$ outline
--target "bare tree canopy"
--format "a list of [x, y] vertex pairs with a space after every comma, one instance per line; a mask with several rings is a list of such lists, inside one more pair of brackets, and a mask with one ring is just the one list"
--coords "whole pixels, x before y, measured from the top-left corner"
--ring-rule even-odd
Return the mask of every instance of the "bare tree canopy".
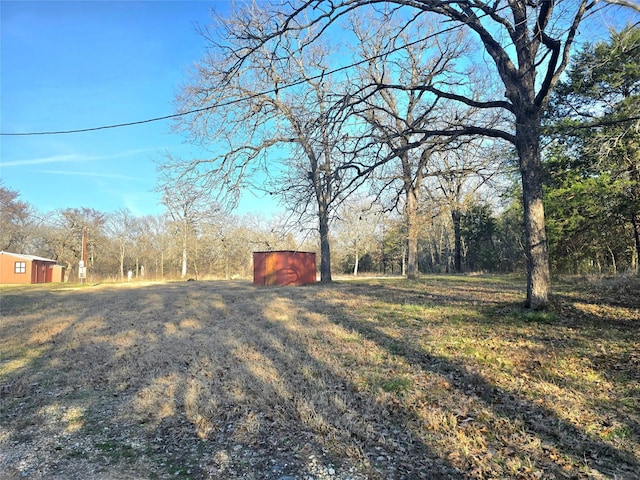
[[185, 174], [181, 172], [176, 176], [172, 176], [169, 168], [163, 168], [162, 182], [156, 188], [162, 195], [162, 203], [165, 207], [175, 227], [180, 233], [182, 241], [182, 259], [181, 278], [187, 277], [188, 240], [191, 235], [197, 235], [197, 229], [202, 220], [208, 217], [212, 219], [220, 209], [211, 199], [209, 190], [200, 184], [200, 178], [192, 172]]
[[0, 250], [7, 251], [15, 250], [19, 253], [25, 246], [28, 239], [29, 231], [29, 227], [32, 222], [31, 215], [31, 208], [29, 204], [19, 199], [19, 193], [9, 188], [5, 187], [0, 178]]
[[[183, 109], [199, 109], [203, 104], [213, 107], [181, 120], [175, 127], [189, 133], [191, 139], [207, 147], [213, 153], [209, 159], [180, 162], [168, 162], [165, 166], [190, 177], [207, 188], [219, 191], [228, 199], [237, 199], [242, 188], [247, 185], [278, 196], [292, 211], [304, 216], [309, 210], [315, 211], [321, 239], [321, 281], [331, 281], [329, 224], [343, 188], [354, 188], [345, 180], [351, 171], [336, 166], [338, 145], [341, 141], [345, 114], [329, 110], [336, 90], [340, 90], [339, 81], [321, 78], [331, 61], [332, 49], [318, 41], [304, 49], [299, 48], [307, 39], [296, 36], [283, 36], [278, 43], [261, 45], [241, 65], [235, 62], [248, 48], [245, 32], [257, 25], [270, 23], [269, 12], [253, 4], [245, 9], [237, 9], [229, 17], [218, 18], [213, 26], [201, 30], [209, 49], [209, 54], [199, 62], [189, 82], [183, 88], [177, 100]], [[289, 87], [280, 91], [280, 85]]]

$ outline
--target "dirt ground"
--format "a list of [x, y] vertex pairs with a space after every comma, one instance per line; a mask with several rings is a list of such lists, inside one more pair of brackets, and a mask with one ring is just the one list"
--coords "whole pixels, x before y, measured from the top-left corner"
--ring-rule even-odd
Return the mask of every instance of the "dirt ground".
[[[639, 478], [638, 376], [633, 377], [633, 346], [640, 317], [633, 306], [617, 307], [615, 331], [603, 334], [588, 365], [580, 360], [584, 344], [594, 338], [592, 330], [578, 332], [567, 309], [590, 302], [567, 295], [558, 314], [521, 319], [522, 285], [499, 281], [479, 282], [456, 279], [457, 283], [353, 282], [322, 286], [258, 288], [247, 282], [190, 282], [3, 289], [0, 294], [0, 479], [275, 479], [550, 478]], [[607, 375], [596, 363], [615, 354], [627, 361], [617, 376]], [[572, 369], [588, 368], [581, 379], [587, 386], [573, 385]], [[565, 361], [563, 379], [550, 365]]]

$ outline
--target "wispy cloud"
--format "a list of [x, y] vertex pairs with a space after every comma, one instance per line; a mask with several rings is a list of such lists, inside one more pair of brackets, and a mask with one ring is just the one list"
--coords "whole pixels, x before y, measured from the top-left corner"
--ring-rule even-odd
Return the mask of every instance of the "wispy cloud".
[[147, 148], [143, 149], [133, 149], [106, 155], [84, 154], [65, 154], [19, 160], [7, 161], [0, 161], [0, 167], [16, 167], [57, 163], [80, 162], [88, 162], [110, 160], [129, 157], [152, 152], [158, 152], [159, 148]]
[[59, 175], [91, 177], [104, 178], [123, 180], [143, 181], [146, 179], [139, 177], [134, 177], [120, 174], [102, 173], [93, 172], [71, 171], [44, 170], [43, 170], [39, 170], [38, 173]]
[[0, 164], [3, 167], [15, 167], [55, 163], [74, 162], [89, 161], [98, 158], [83, 155], [71, 154], [65, 155], [57, 155], [46, 157], [19, 160], [9, 161], [1, 161]]

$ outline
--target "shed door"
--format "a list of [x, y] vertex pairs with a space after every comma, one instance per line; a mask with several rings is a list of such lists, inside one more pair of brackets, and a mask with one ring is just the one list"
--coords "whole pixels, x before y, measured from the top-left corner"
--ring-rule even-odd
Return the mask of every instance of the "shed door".
[[46, 279], [46, 264], [38, 261], [32, 261], [32, 283], [44, 283]]

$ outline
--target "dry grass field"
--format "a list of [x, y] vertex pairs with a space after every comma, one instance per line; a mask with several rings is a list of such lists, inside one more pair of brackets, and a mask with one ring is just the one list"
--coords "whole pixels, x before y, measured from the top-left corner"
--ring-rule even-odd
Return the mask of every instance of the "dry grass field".
[[516, 277], [428, 276], [417, 282], [394, 279], [371, 279], [301, 287], [255, 287], [248, 282], [182, 282], [159, 284], [3, 287], [0, 291], [0, 479], [287, 479], [417, 479], [421, 478], [640, 479], [640, 278], [556, 283], [553, 308], [545, 313], [523, 311], [524, 282]]

